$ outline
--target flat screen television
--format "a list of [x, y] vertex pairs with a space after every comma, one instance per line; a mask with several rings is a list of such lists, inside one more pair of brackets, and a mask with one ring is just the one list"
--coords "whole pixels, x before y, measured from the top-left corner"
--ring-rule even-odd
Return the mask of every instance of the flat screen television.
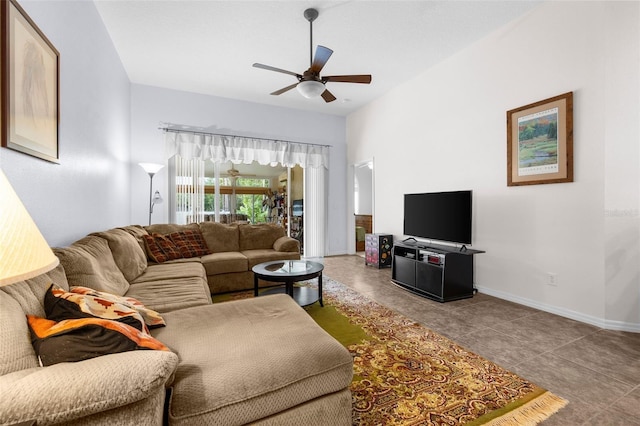
[[461, 191], [439, 192], [415, 194], [404, 194], [404, 235], [447, 242], [465, 244], [471, 244], [472, 230], [472, 190]]

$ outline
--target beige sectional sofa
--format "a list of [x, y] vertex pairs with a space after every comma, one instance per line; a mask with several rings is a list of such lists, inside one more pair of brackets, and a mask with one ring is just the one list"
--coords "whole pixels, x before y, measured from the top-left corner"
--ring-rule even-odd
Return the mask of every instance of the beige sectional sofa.
[[[160, 425], [164, 421], [171, 425], [237, 425], [244, 424], [277, 425], [351, 425], [351, 400], [352, 358], [347, 350], [323, 330], [287, 295], [276, 295], [212, 304], [210, 292], [251, 287], [250, 267], [259, 261], [272, 260], [281, 247], [291, 243], [276, 230], [255, 225], [226, 225], [206, 223], [197, 225], [207, 243], [215, 247], [212, 254], [157, 263], [150, 262], [143, 243], [145, 234], [172, 234], [195, 226], [154, 225], [150, 227], [130, 226], [92, 234], [67, 247], [53, 250], [62, 262], [56, 269], [32, 279], [0, 288], [0, 426], [35, 419], [37, 424]], [[34, 348], [26, 315], [45, 317], [44, 299], [52, 282], [64, 291], [80, 286], [139, 300], [146, 307], [160, 313], [167, 326], [150, 329], [151, 335], [170, 350], [138, 350], [109, 354], [73, 362], [64, 362], [42, 367]], [[223, 257], [234, 263], [233, 267], [224, 267]], [[295, 251], [285, 251], [285, 258], [295, 257]], [[234, 284], [225, 284], [224, 276]]]
[[186, 230], [200, 230], [211, 253], [199, 258], [205, 268], [209, 287], [214, 294], [253, 288], [253, 275], [250, 269], [257, 264], [273, 260], [295, 260], [300, 259], [300, 246], [298, 241], [285, 235], [285, 230], [280, 226], [265, 224], [254, 225], [248, 224], [225, 224], [214, 222], [202, 222], [198, 224], [183, 225], [161, 224], [143, 227], [127, 227], [128, 231], [134, 233], [139, 240], [146, 234], [160, 233], [165, 235]]

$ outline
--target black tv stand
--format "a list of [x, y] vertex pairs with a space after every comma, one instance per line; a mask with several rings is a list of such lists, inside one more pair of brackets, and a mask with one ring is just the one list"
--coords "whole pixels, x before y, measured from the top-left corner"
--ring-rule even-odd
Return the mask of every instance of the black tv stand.
[[469, 249], [465, 246], [457, 247], [415, 241], [411, 242], [405, 241], [396, 243], [393, 248], [392, 271], [392, 281], [400, 286], [425, 297], [441, 302], [445, 302], [473, 297], [475, 292], [473, 281], [473, 255], [485, 252], [480, 250]]

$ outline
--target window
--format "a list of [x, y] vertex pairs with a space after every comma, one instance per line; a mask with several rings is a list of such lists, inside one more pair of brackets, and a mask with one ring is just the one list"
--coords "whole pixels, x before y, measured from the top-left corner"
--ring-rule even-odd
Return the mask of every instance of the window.
[[225, 223], [244, 221], [251, 223], [277, 223], [287, 228], [287, 183], [288, 169], [281, 166], [237, 165], [231, 163], [215, 164], [213, 162], [194, 159], [185, 161], [177, 156], [172, 171], [176, 184], [174, 195], [175, 210], [171, 221], [181, 224], [203, 221], [217, 221]]
[[[267, 199], [272, 186], [271, 179], [264, 177], [236, 177], [230, 176], [219, 178], [220, 182], [218, 199], [219, 213], [225, 215], [229, 215], [239, 217], [252, 223], [261, 223], [268, 222], [270, 217], [268, 209]], [[216, 195], [215, 186], [216, 179], [213, 177], [205, 177], [205, 187], [204, 206], [205, 214], [211, 215], [215, 215], [215, 199]]]

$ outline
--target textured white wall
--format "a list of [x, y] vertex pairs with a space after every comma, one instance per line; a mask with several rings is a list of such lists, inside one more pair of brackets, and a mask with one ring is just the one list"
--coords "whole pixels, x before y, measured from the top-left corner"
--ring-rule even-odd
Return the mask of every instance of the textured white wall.
[[[158, 128], [161, 122], [215, 129], [222, 133], [330, 145], [329, 197], [328, 218], [330, 229], [327, 242], [329, 254], [346, 252], [347, 241], [345, 212], [346, 198], [346, 121], [345, 117], [307, 112], [205, 95], [134, 84], [131, 88], [132, 107], [131, 194], [132, 209], [131, 218], [132, 223], [147, 224], [148, 217], [149, 178], [136, 163], [143, 162], [165, 163], [164, 136]], [[166, 169], [162, 169], [154, 179], [154, 188], [160, 189], [164, 196], [168, 193]], [[161, 204], [154, 211], [152, 222], [159, 223], [168, 221], [167, 204]]]
[[51, 246], [63, 246], [91, 232], [127, 224], [130, 218], [129, 203], [129, 81], [93, 1], [19, 1], [22, 6], [60, 53], [60, 88], [59, 165], [47, 162], [7, 149], [0, 149], [0, 165], [46, 239]]
[[[640, 330], [638, 268], [637, 261], [639, 229], [638, 220], [638, 83], [640, 76], [638, 60], [638, 2], [547, 2], [510, 24], [347, 117], [348, 163], [375, 156], [375, 210], [376, 232], [389, 232], [402, 239], [403, 193], [467, 189], [474, 190], [474, 247], [488, 252], [476, 257], [475, 282], [482, 291], [603, 326]], [[511, 109], [570, 91], [574, 91], [574, 183], [506, 187], [506, 111]], [[631, 211], [624, 225], [609, 217], [606, 222], [611, 225], [605, 233], [605, 210], [614, 207]], [[557, 287], [546, 284], [548, 272], [557, 273]]]
[[617, 3], [609, 6], [610, 12], [603, 15], [606, 31], [603, 35], [607, 58], [604, 65], [605, 76], [604, 89], [606, 116], [604, 163], [605, 169], [605, 237], [605, 317], [612, 326], [635, 323], [640, 331], [640, 248], [640, 65], [640, 2], [628, 4]]

